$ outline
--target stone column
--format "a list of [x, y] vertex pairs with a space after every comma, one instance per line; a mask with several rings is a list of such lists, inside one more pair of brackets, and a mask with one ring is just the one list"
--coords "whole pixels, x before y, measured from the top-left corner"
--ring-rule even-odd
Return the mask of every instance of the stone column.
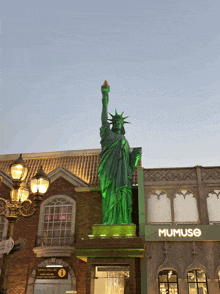
[[204, 191], [202, 179], [202, 175], [201, 170], [202, 172], [202, 167], [197, 165], [196, 167], [197, 179], [198, 195], [198, 199], [197, 203], [198, 207], [199, 217], [200, 220], [202, 225], [208, 225], [209, 223], [207, 205], [206, 198], [204, 194]]
[[179, 293], [184, 294], [188, 294], [187, 281], [184, 279], [178, 279], [178, 287]]

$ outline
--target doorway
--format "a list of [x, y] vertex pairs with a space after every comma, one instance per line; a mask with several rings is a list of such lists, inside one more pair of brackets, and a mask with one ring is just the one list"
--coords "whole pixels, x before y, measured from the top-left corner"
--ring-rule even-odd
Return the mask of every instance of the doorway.
[[[35, 279], [34, 290], [34, 294], [65, 294], [66, 292], [71, 290], [71, 277], [69, 273], [68, 275], [68, 279]], [[58, 267], [62, 268], [62, 266], [58, 265], [54, 265], [52, 266], [46, 266], [49, 267]]]
[[97, 294], [123, 294], [130, 293], [129, 290], [129, 266], [96, 266], [95, 269], [95, 277], [94, 286], [95, 290], [94, 293]]

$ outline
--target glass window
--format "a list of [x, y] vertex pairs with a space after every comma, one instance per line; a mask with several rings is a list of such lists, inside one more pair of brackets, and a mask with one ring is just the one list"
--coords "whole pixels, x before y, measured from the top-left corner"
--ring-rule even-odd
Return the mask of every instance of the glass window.
[[70, 234], [72, 215], [72, 206], [69, 202], [62, 198], [56, 198], [45, 206], [44, 209], [44, 219], [43, 217], [44, 222], [42, 228], [43, 226], [43, 242], [44, 246], [53, 246], [65, 245], [68, 241], [69, 236], [70, 238]]
[[208, 292], [207, 283], [207, 279], [206, 274], [204, 271], [200, 270], [193, 270], [188, 272], [188, 280], [189, 290], [189, 294], [207, 294]]
[[207, 206], [209, 218], [209, 222], [212, 223], [219, 223], [220, 221], [220, 200], [219, 196], [220, 194], [220, 190], [214, 190], [208, 194], [207, 201]]
[[148, 222], [153, 223], [170, 223], [172, 222], [171, 217], [171, 204], [170, 199], [169, 199], [167, 194], [163, 191], [157, 190], [159, 191], [153, 191], [150, 195], [148, 199]]
[[168, 294], [170, 293], [174, 294], [178, 294], [178, 281], [177, 274], [175, 271], [171, 270], [164, 270], [159, 273], [159, 279], [158, 277], [159, 283], [159, 294]]
[[96, 266], [95, 271], [95, 294], [119, 294], [130, 293], [129, 290], [129, 267], [127, 266]]
[[174, 219], [175, 223], [195, 223], [199, 221], [198, 214], [197, 203], [196, 199], [192, 193], [190, 191], [186, 190], [181, 190], [175, 195], [174, 200]]

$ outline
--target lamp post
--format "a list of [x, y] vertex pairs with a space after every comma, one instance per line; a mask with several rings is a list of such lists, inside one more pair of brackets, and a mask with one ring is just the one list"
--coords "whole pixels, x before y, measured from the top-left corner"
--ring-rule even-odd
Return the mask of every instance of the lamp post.
[[[12, 178], [13, 184], [13, 188], [10, 194], [10, 201], [0, 198], [0, 215], [3, 215], [8, 221], [8, 228], [7, 235], [6, 239], [13, 238], [15, 224], [19, 217], [29, 217], [33, 215], [37, 211], [39, 211], [41, 200], [42, 202], [42, 197], [47, 191], [49, 187], [50, 181], [46, 174], [43, 172], [42, 165], [36, 175], [32, 178], [30, 182], [30, 186], [31, 190], [34, 195], [33, 201], [28, 199], [29, 195], [29, 191], [26, 184], [23, 182], [27, 174], [28, 169], [23, 159], [21, 154], [19, 158], [14, 162], [10, 166], [10, 173]], [[0, 280], [0, 294], [7, 294], [7, 283], [10, 266], [10, 262], [11, 256], [4, 253], [1, 273]], [[10, 211], [8, 215], [6, 215], [6, 211]]]

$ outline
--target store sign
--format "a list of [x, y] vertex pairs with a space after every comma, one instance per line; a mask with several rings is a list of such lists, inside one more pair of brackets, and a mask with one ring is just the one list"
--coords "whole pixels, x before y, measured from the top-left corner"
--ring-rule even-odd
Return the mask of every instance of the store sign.
[[189, 228], [190, 229], [158, 229], [158, 234], [160, 238], [162, 236], [173, 237], [177, 236], [182, 237], [200, 237], [202, 233], [201, 234], [201, 230], [197, 228], [193, 229]]
[[146, 225], [145, 228], [145, 240], [148, 241], [200, 241], [204, 240], [209, 241], [220, 241], [220, 226], [218, 225]]
[[68, 267], [39, 267], [37, 268], [36, 279], [67, 279], [68, 277]]

